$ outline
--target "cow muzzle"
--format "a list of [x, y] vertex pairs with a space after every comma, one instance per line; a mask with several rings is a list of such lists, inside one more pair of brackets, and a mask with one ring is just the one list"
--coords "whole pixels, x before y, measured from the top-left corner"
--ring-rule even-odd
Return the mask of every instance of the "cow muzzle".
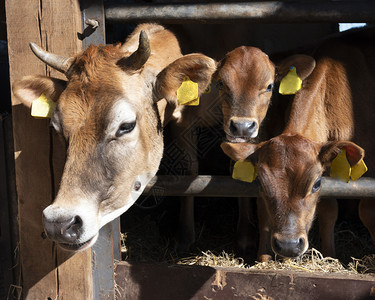
[[72, 215], [65, 213], [62, 214], [59, 208], [54, 210], [52, 206], [48, 206], [43, 212], [43, 222], [44, 230], [48, 238], [57, 243], [62, 249], [70, 251], [82, 251], [92, 246], [96, 241], [98, 236], [98, 232], [92, 233], [89, 236], [84, 228], [88, 226], [85, 223], [85, 218], [73, 213]]
[[307, 237], [303, 235], [299, 235], [295, 237], [293, 236], [283, 236], [279, 234], [274, 234], [271, 241], [272, 250], [278, 255], [289, 258], [293, 258], [301, 256], [308, 248], [308, 242]]
[[227, 134], [227, 139], [232, 142], [247, 142], [249, 139], [254, 138], [258, 135], [258, 130], [259, 128], [258, 123], [255, 119], [241, 118], [231, 118], [229, 122], [229, 134]]

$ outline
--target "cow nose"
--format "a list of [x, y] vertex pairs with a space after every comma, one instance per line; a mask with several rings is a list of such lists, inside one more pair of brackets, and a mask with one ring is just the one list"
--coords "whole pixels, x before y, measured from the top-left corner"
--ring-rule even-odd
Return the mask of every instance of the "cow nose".
[[257, 128], [257, 123], [254, 121], [235, 121], [231, 120], [230, 124], [230, 128], [231, 135], [239, 137], [252, 137], [253, 134]]
[[82, 219], [78, 216], [76, 216], [66, 220], [59, 220], [49, 221], [47, 218], [43, 218], [43, 223], [45, 231], [48, 237], [53, 240], [57, 242], [64, 243], [75, 243], [80, 236], [81, 229], [83, 224]]
[[275, 253], [279, 255], [280, 255], [284, 257], [291, 257], [289, 258], [301, 256], [299, 255], [303, 254], [303, 252], [305, 248], [305, 244], [306, 244], [305, 238], [301, 237], [300, 237], [296, 239], [291, 239], [283, 238], [285, 239], [273, 238], [272, 241], [272, 247]]

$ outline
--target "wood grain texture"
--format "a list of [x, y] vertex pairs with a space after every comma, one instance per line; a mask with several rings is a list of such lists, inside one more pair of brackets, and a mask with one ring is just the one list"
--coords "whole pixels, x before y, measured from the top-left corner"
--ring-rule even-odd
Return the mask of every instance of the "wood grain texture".
[[[30, 111], [18, 103], [16, 99], [12, 97], [12, 103], [16, 166], [16, 179], [19, 209], [20, 245], [20, 264], [22, 271], [23, 298], [28, 299], [92, 299], [91, 251], [86, 251], [70, 257], [68, 254], [56, 249], [53, 243], [41, 237], [43, 230], [41, 219], [43, 209], [50, 204], [53, 199], [63, 169], [65, 150], [63, 143], [50, 130], [48, 120], [35, 120], [30, 115]], [[27, 75], [34, 75], [39, 74], [57, 77], [64, 79], [63, 75], [49, 68], [35, 57], [30, 50], [28, 45], [31, 40], [46, 50], [59, 54], [69, 56], [81, 51], [82, 45], [76, 34], [81, 31], [81, 14], [78, 0], [59, 1], [47, 0], [6, 0], [6, 9], [11, 83]]]

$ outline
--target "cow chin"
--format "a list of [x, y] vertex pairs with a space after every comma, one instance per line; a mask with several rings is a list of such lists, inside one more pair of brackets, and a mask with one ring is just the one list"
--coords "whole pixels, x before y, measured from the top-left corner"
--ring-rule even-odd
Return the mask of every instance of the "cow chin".
[[57, 243], [57, 245], [61, 248], [66, 251], [75, 252], [80, 252], [85, 250], [89, 248], [94, 245], [98, 238], [99, 234], [98, 232], [95, 236], [85, 242], [76, 244], [64, 243]]

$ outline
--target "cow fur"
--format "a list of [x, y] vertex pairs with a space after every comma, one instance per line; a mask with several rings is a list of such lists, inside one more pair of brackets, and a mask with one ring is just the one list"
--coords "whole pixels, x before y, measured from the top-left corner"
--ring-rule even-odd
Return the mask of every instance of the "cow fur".
[[[21, 102], [30, 107], [33, 101], [43, 93], [57, 103], [51, 122], [55, 129], [64, 137], [67, 144], [67, 157], [59, 189], [54, 202], [43, 211], [43, 221], [47, 235], [65, 249], [75, 251], [86, 249], [95, 243], [100, 228], [127, 210], [138, 198], [149, 181], [157, 172], [163, 152], [163, 142], [162, 125], [171, 118], [181, 118], [182, 114], [172, 115], [177, 108], [177, 100], [175, 94], [185, 75], [195, 79], [201, 91], [205, 89], [216, 67], [215, 61], [201, 54], [182, 56], [177, 39], [172, 33], [159, 25], [151, 24], [140, 24], [123, 45], [92, 46], [70, 59], [72, 63], [66, 73], [67, 81], [41, 76], [28, 76], [13, 84], [13, 93]], [[139, 65], [132, 54], [137, 50], [139, 36], [143, 30], [148, 37], [151, 53], [146, 62]], [[172, 76], [176, 78], [173, 82], [165, 81]]]
[[[373, 126], [369, 126], [375, 117], [374, 95], [372, 91], [375, 79], [371, 71], [375, 65], [374, 56], [375, 46], [371, 41], [372, 32], [361, 35], [351, 35], [326, 41], [315, 52], [316, 67], [312, 73], [303, 83], [302, 89], [294, 96], [287, 124], [282, 134], [262, 143], [256, 144], [238, 144], [224, 143], [222, 147], [225, 153], [236, 160], [246, 159], [252, 161], [257, 165], [258, 177], [262, 187], [261, 189], [263, 212], [260, 246], [258, 254], [260, 260], [268, 260], [274, 252], [283, 256], [299, 256], [307, 249], [307, 236], [317, 207], [322, 241], [322, 250], [325, 255], [334, 256], [333, 230], [337, 215], [337, 203], [332, 199], [318, 202], [320, 185], [318, 181], [324, 170], [329, 167], [330, 162], [341, 149], [346, 149], [348, 160], [352, 166], [364, 155], [364, 150], [355, 144], [344, 140], [351, 140], [359, 144], [366, 150], [367, 156], [366, 162], [370, 171], [365, 175], [373, 176], [375, 146], [371, 139], [375, 132]], [[372, 199], [362, 199], [359, 206], [359, 215], [375, 242], [375, 228], [374, 203]], [[279, 246], [288, 244], [288, 251], [282, 251]]]

